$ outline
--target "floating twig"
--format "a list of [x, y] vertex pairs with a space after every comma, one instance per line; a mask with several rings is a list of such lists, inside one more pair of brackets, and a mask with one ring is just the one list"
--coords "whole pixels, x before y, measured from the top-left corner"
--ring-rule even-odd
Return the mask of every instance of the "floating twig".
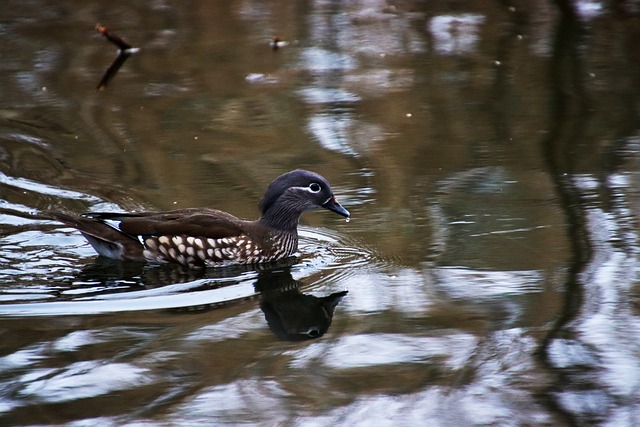
[[136, 53], [140, 49], [134, 47], [111, 31], [107, 28], [98, 23], [95, 29], [118, 47], [118, 55], [106, 71], [97, 87], [97, 91], [101, 91], [105, 89], [107, 85], [115, 75], [122, 65], [131, 54]]
[[105, 27], [98, 23], [96, 26], [96, 30], [107, 38], [108, 40], [117, 45], [120, 50], [125, 50], [133, 48], [129, 43], [125, 41], [114, 33]]

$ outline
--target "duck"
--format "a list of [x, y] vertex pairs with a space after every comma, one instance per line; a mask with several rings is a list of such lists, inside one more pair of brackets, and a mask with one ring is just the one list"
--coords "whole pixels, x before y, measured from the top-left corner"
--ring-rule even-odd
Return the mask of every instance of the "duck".
[[256, 220], [244, 220], [224, 211], [208, 208], [188, 208], [168, 211], [146, 212], [93, 212], [77, 215], [60, 212], [45, 212], [48, 217], [78, 230], [99, 255], [117, 260], [164, 263], [176, 263], [192, 268], [221, 267], [231, 265], [270, 263], [291, 257], [296, 253], [298, 246], [298, 225], [301, 215], [308, 210], [323, 208], [349, 219], [351, 214], [337, 200], [328, 181], [318, 173], [302, 169], [298, 169], [280, 175], [269, 184], [259, 205], [261, 216]]

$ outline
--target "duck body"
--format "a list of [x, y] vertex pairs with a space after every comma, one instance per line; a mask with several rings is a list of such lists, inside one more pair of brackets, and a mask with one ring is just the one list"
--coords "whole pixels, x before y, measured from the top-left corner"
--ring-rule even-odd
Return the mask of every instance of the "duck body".
[[79, 230], [99, 254], [111, 258], [122, 260], [163, 262], [172, 262], [191, 267], [215, 267], [236, 264], [249, 264], [271, 262], [292, 256], [297, 251], [298, 243], [297, 227], [301, 214], [307, 210], [322, 207], [349, 218], [349, 212], [337, 202], [329, 184], [321, 175], [305, 170], [295, 170], [276, 178], [269, 186], [260, 204], [261, 216], [257, 221], [243, 220], [220, 210], [204, 208], [193, 208], [159, 212], [115, 213], [89, 213], [79, 216], [53, 212], [47, 213], [50, 217]]

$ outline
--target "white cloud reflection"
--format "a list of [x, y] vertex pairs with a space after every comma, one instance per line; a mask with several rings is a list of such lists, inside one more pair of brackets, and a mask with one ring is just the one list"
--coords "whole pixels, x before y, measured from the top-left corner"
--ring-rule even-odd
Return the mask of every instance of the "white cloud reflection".
[[437, 16], [431, 19], [428, 24], [428, 28], [434, 40], [434, 48], [436, 52], [447, 55], [460, 54], [472, 52], [476, 49], [479, 38], [478, 34], [480, 25], [484, 23], [485, 17], [478, 14], [461, 14], [459, 15], [443, 15]]

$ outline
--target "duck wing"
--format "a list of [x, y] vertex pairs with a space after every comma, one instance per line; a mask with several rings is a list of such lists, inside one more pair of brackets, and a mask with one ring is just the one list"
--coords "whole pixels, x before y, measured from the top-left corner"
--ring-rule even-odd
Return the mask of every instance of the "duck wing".
[[217, 239], [238, 236], [243, 233], [243, 221], [228, 213], [213, 209], [182, 209], [173, 211], [159, 212], [119, 213], [93, 213], [85, 214], [84, 217], [102, 222], [107, 221], [119, 222], [116, 227], [122, 232], [131, 236], [175, 236], [184, 235]]

